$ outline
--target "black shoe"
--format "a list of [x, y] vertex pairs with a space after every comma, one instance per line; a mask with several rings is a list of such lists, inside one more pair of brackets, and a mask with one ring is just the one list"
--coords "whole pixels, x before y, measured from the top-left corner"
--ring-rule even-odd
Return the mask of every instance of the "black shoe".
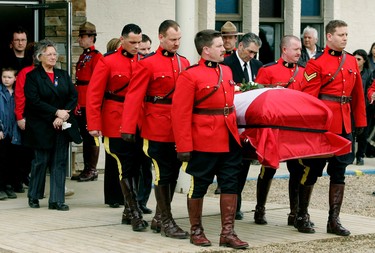
[[17, 198], [17, 196], [13, 189], [13, 187], [9, 185], [7, 185], [5, 189], [5, 193], [6, 193], [9, 199], [13, 199]]
[[4, 200], [8, 198], [7, 193], [6, 195], [5, 191], [0, 190], [0, 200]]
[[244, 218], [243, 213], [242, 211], [236, 211], [235, 220], [242, 220]]
[[28, 203], [31, 208], [40, 208], [39, 201], [38, 199], [30, 199], [29, 197]]
[[59, 202], [55, 202], [53, 203], [49, 203], [48, 209], [53, 209], [61, 211], [67, 211], [69, 210], [69, 206], [64, 203]]
[[25, 190], [22, 183], [18, 184], [13, 186], [14, 192], [19, 193], [24, 193], [25, 191]]
[[148, 208], [148, 207], [144, 205], [140, 205], [140, 207], [141, 211], [145, 214], [151, 214], [152, 212], [152, 210]]
[[357, 158], [356, 163], [356, 165], [360, 166], [364, 165], [364, 159], [362, 157], [358, 157], [360, 158]]
[[119, 208], [120, 206], [120, 204], [118, 203], [113, 203], [108, 205], [110, 206], [108, 207], [115, 208]]

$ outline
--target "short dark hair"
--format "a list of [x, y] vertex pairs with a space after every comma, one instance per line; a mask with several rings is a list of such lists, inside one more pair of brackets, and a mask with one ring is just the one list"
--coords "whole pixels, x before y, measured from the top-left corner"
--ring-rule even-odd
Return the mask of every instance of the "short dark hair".
[[128, 24], [123, 27], [121, 34], [123, 37], [127, 37], [132, 31], [135, 34], [141, 34], [142, 32], [141, 28], [138, 25], [134, 24], [130, 23], [132, 24]]
[[13, 27], [10, 34], [9, 33], [10, 42], [14, 41], [13, 40], [13, 37], [15, 33], [22, 34], [20, 33], [24, 33], [26, 34], [26, 38], [28, 38], [28, 32], [24, 27], [20, 25], [17, 25]]
[[245, 48], [249, 46], [251, 42], [252, 43], [253, 43], [260, 47], [262, 46], [262, 42], [261, 39], [255, 34], [250, 32], [245, 34], [244, 34], [240, 40], [240, 42], [242, 42]]
[[222, 37], [221, 34], [221, 32], [215, 30], [209, 29], [205, 30], [203, 30], [197, 33], [194, 40], [195, 46], [198, 53], [200, 55], [202, 54], [203, 48], [204, 47], [206, 46], [209, 47], [213, 44], [213, 39], [214, 39], [218, 37]]
[[152, 44], [152, 41], [148, 35], [144, 34], [142, 34], [142, 42], [145, 42], [150, 41], [150, 44]]
[[328, 33], [333, 34], [335, 32], [337, 27], [346, 27], [348, 26], [346, 22], [341, 20], [332, 20], [326, 25], [325, 30], [326, 36]]
[[159, 34], [162, 34], [164, 37], [166, 34], [167, 30], [171, 27], [175, 29], [176, 31], [178, 30], [180, 26], [179, 25], [176, 21], [172, 20], [166, 20], [162, 22], [159, 27]]

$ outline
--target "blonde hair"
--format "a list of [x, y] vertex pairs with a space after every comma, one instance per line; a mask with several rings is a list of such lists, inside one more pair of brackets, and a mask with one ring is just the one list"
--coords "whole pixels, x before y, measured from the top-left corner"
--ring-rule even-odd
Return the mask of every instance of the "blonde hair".
[[111, 38], [113, 39], [109, 40], [106, 47], [107, 47], [107, 52], [113, 51], [117, 49], [120, 45], [120, 39], [118, 38]]

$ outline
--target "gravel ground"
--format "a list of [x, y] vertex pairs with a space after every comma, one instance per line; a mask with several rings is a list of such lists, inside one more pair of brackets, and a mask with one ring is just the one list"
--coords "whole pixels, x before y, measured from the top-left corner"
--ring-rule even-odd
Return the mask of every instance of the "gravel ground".
[[[285, 244], [273, 244], [262, 247], [252, 248], [238, 252], [258, 253], [269, 252], [275, 253], [294, 252], [329, 252], [352, 253], [375, 253], [375, 234], [368, 234], [355, 236], [343, 237], [305, 242]], [[375, 175], [362, 175], [360, 176], [347, 176], [345, 192], [343, 204], [341, 212], [350, 214], [375, 217], [375, 196], [371, 194], [375, 189]], [[311, 203], [309, 208], [316, 209], [328, 210], [328, 200], [329, 178], [327, 175], [319, 179], [314, 188], [311, 199]], [[288, 179], [274, 179], [269, 193], [267, 202], [288, 205]], [[256, 201], [255, 197], [256, 181], [252, 180], [247, 182], [242, 195], [243, 200]], [[216, 188], [216, 185], [212, 185], [209, 190], [207, 196], [214, 196], [213, 192]], [[222, 252], [230, 252], [228, 251], [219, 251]]]

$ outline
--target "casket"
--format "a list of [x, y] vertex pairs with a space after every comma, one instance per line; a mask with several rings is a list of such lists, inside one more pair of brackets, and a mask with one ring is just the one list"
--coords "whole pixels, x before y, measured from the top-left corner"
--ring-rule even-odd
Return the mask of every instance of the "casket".
[[319, 157], [338, 155], [342, 155], [351, 152], [351, 142], [343, 137], [328, 131], [332, 120], [332, 113], [328, 107], [320, 100], [308, 94], [294, 90], [282, 88], [263, 88], [235, 94], [235, 103], [238, 123], [241, 139], [250, 144], [253, 149], [247, 149], [251, 156], [255, 156], [259, 161], [263, 165], [275, 168], [279, 168], [279, 162], [291, 159]]

